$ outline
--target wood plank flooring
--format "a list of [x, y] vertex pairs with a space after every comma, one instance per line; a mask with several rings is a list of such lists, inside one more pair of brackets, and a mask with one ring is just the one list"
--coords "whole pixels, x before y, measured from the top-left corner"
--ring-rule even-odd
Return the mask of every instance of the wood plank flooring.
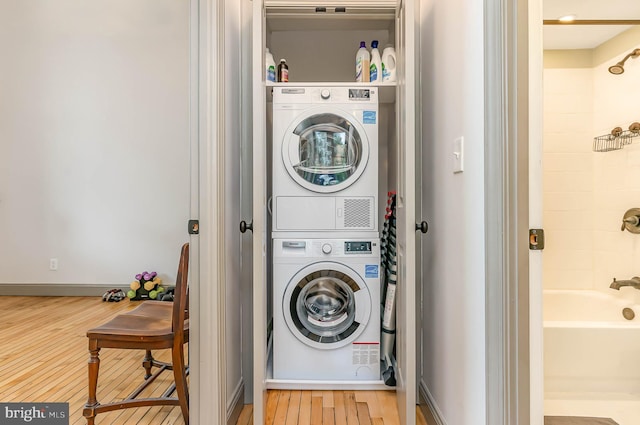
[[[395, 392], [391, 391], [304, 391], [268, 390], [265, 417], [265, 425], [400, 425]], [[237, 421], [237, 425], [253, 425], [253, 405], [245, 405]], [[417, 407], [417, 425], [429, 425], [421, 412]]]
[[[137, 304], [126, 300], [116, 303], [102, 302], [100, 297], [14, 297], [0, 296], [0, 328], [3, 332], [0, 348], [0, 401], [5, 402], [70, 402], [70, 425], [83, 425], [87, 423], [82, 414], [82, 410], [87, 398], [87, 364], [88, 358], [86, 330], [105, 322], [118, 313], [134, 308]], [[104, 401], [124, 398], [142, 381], [144, 373], [141, 363], [144, 353], [137, 350], [120, 350], [102, 349], [101, 354], [100, 374], [98, 384], [98, 399]], [[179, 407], [153, 407], [110, 412], [98, 415], [96, 421], [97, 425], [152, 424], [184, 424]], [[159, 394], [172, 382], [172, 376], [165, 372], [148, 392]], [[170, 351], [157, 351], [157, 359], [170, 361]]]
[[[100, 297], [18, 297], [0, 296], [0, 328], [3, 332], [0, 348], [0, 402], [68, 402], [70, 407], [70, 425], [83, 425], [87, 423], [81, 413], [87, 398], [87, 364], [88, 358], [86, 330], [105, 322], [117, 314], [134, 308], [137, 304], [126, 300], [116, 303], [102, 302]], [[391, 391], [269, 391], [267, 402], [267, 425], [395, 425], [399, 423], [395, 393]], [[141, 365], [143, 353], [136, 350], [122, 350], [102, 349], [101, 358], [98, 398], [102, 401], [124, 398], [142, 381], [144, 371]], [[178, 407], [156, 407], [123, 410], [97, 415], [97, 425], [185, 425]], [[172, 382], [171, 374], [163, 374], [149, 392], [159, 394]], [[253, 424], [252, 405], [246, 405], [237, 421], [238, 425]], [[158, 360], [170, 361], [170, 351], [156, 352]], [[417, 424], [428, 425], [419, 411]]]

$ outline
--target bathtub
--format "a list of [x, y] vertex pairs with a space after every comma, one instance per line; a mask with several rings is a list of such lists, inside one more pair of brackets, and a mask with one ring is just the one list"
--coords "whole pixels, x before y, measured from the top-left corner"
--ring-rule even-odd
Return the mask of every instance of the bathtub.
[[[575, 393], [579, 394], [598, 393], [626, 394], [630, 396], [640, 395], [640, 305], [634, 302], [635, 293], [627, 293], [636, 289], [624, 288], [622, 292], [609, 294], [602, 292], [583, 290], [545, 290], [543, 295], [544, 333], [544, 381], [545, 393]], [[637, 316], [632, 320], [626, 320], [621, 312], [625, 307], [633, 310]]]

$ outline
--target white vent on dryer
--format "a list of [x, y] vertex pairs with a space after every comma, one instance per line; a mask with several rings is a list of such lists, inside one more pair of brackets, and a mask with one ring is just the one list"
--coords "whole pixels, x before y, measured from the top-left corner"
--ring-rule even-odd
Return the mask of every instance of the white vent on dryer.
[[374, 206], [374, 197], [360, 197], [358, 198], [337, 198], [338, 216], [338, 228], [349, 229], [373, 229], [375, 221]]

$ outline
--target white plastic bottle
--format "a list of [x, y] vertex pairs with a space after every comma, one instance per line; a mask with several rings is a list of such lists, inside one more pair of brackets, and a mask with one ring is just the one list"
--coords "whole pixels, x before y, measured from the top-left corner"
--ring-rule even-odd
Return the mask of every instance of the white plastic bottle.
[[396, 82], [396, 54], [393, 46], [388, 46], [383, 50], [382, 59], [382, 82], [387, 83]]
[[271, 82], [276, 82], [276, 65], [272, 54], [269, 50], [269, 48], [266, 48], [265, 60], [266, 72], [266, 81]]
[[370, 64], [370, 76], [369, 81], [372, 83], [382, 83], [382, 63], [380, 54], [378, 48], [378, 40], [373, 40], [371, 44], [372, 46]]
[[356, 58], [356, 82], [369, 82], [369, 69], [370, 55], [366, 47], [366, 43], [363, 41], [361, 41], [359, 50], [357, 51]]

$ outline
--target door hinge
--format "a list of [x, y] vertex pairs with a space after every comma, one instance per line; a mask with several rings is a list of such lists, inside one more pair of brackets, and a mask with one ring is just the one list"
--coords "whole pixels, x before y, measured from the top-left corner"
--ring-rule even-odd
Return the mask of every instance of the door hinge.
[[545, 242], [544, 229], [529, 229], [529, 250], [543, 250], [545, 246]]
[[188, 233], [191, 234], [199, 234], [199, 220], [189, 220], [188, 223]]

